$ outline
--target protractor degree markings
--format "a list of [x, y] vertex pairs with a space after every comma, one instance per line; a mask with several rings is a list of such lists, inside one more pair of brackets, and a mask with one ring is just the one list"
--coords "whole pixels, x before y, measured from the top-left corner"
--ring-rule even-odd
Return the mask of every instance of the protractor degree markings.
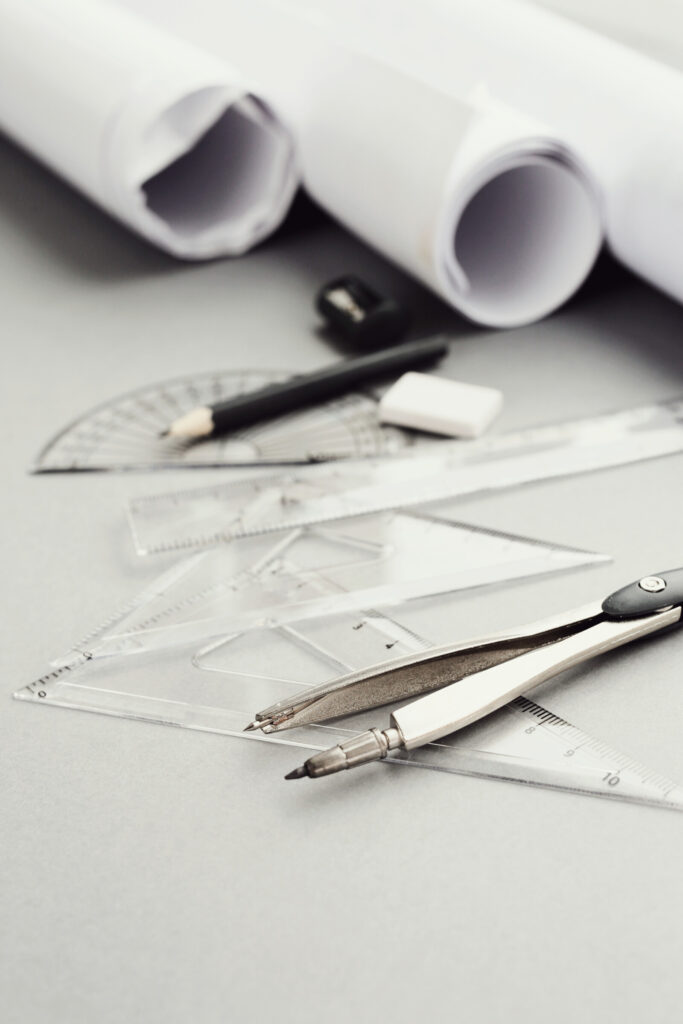
[[104, 427], [99, 425], [95, 428], [91, 427], [78, 433], [69, 439], [72, 443], [92, 447], [101, 445], [116, 444], [123, 442], [138, 446], [142, 443], [146, 444], [153, 435], [148, 429], [140, 429], [129, 423], [124, 427], [119, 427], [115, 423]]
[[168, 425], [167, 418], [158, 404], [154, 405], [148, 402], [139, 402], [135, 404], [141, 414], [137, 418], [137, 422], [141, 424], [149, 427], [150, 431], [157, 433], [164, 430]]
[[376, 419], [375, 404], [367, 395], [355, 393], [321, 405], [295, 411], [274, 421], [255, 425], [222, 438], [207, 439], [197, 446], [178, 439], [165, 439], [160, 436], [174, 420], [200, 405], [208, 405], [255, 390], [289, 375], [283, 371], [227, 371], [206, 373], [193, 378], [182, 378], [143, 388], [103, 404], [86, 413], [58, 434], [41, 452], [35, 470], [120, 469], [233, 465], [237, 466], [313, 462], [352, 457], [365, 457], [398, 450], [410, 443], [407, 435], [380, 426]]
[[158, 433], [164, 429], [168, 425], [165, 417], [157, 404], [153, 404], [149, 399], [140, 398], [129, 404], [120, 407], [121, 413], [129, 415], [133, 423], [142, 427], [152, 433]]
[[[330, 419], [327, 424], [298, 423], [298, 427], [290, 421], [287, 434], [271, 428], [244, 432], [243, 438], [251, 440], [260, 447], [271, 452], [282, 451], [290, 451], [299, 444], [309, 451], [324, 444], [329, 448], [343, 445], [345, 449], [360, 454], [386, 451], [388, 446], [386, 438], [391, 436], [392, 446], [396, 445], [395, 434], [387, 435], [374, 424], [358, 424], [350, 420], [344, 421]], [[324, 436], [319, 436], [325, 430]]]
[[[96, 418], [85, 422], [82, 427], [90, 434], [99, 431], [103, 437], [110, 437], [115, 432], [117, 436], [125, 436], [140, 440], [146, 440], [151, 435], [159, 432], [158, 423], [151, 423], [145, 418], [140, 417], [136, 409], [128, 406], [114, 408]], [[78, 431], [75, 436], [80, 436]]]
[[67, 441], [60, 446], [60, 450], [85, 453], [93, 451], [103, 453], [110, 452], [127, 451], [134, 453], [140, 453], [140, 441], [143, 440], [145, 450], [156, 449], [160, 451], [171, 450], [187, 445], [182, 441], [161, 438], [157, 435], [144, 435], [140, 437], [128, 435], [103, 434], [99, 432], [95, 432], [91, 434], [83, 434]]
[[[249, 428], [250, 435], [256, 439], [262, 436], [272, 434], [279, 434], [285, 430], [288, 437], [294, 439], [300, 435], [307, 435], [317, 427], [335, 430], [342, 434], [352, 428], [355, 419], [363, 415], [363, 408], [357, 405], [353, 415], [348, 411], [338, 412], [333, 408], [316, 408], [304, 409], [281, 416], [262, 424], [255, 424]], [[368, 416], [368, 425], [374, 421]], [[377, 414], [373, 409], [373, 418]]]

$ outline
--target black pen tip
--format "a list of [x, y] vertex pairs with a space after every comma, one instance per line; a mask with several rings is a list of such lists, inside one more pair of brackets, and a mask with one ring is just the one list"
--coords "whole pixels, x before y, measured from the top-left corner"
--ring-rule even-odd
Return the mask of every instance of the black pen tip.
[[302, 778], [307, 776], [309, 774], [304, 766], [300, 766], [290, 772], [284, 776], [285, 780], [289, 780]]

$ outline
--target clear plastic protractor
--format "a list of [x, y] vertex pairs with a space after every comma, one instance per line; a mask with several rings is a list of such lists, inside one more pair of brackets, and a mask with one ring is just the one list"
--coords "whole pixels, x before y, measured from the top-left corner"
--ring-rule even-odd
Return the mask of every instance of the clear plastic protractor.
[[208, 439], [199, 444], [161, 436], [171, 422], [198, 406], [212, 405], [285, 379], [290, 374], [255, 370], [204, 373], [154, 384], [115, 398], [89, 410], [58, 433], [40, 452], [34, 466], [34, 472], [120, 471], [124, 470], [234, 465], [293, 464], [391, 454], [411, 445], [415, 437], [406, 431], [378, 423], [375, 390], [356, 392], [315, 406], [311, 406], [222, 437]]

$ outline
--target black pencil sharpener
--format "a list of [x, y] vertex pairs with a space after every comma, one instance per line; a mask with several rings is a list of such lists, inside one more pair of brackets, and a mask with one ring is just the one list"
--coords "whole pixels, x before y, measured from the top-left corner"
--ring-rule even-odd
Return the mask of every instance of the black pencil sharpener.
[[407, 333], [411, 319], [409, 311], [394, 300], [381, 296], [358, 277], [348, 275], [334, 280], [323, 286], [316, 296], [315, 306], [332, 332], [342, 336], [357, 347], [368, 348], [380, 348], [398, 341]]

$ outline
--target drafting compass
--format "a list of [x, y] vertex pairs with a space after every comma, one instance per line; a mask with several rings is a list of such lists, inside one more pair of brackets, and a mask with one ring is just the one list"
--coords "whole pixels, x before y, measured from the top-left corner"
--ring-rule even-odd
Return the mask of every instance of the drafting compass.
[[269, 732], [322, 721], [417, 695], [425, 695], [391, 713], [389, 729], [373, 728], [308, 759], [303, 767], [291, 772], [286, 778], [320, 777], [386, 757], [394, 749], [410, 750], [437, 741], [483, 718], [557, 674], [625, 644], [676, 627], [681, 621], [683, 598], [683, 568], [646, 577], [615, 592], [599, 604], [577, 609], [548, 622], [536, 623], [523, 632], [483, 639], [469, 644], [438, 648], [385, 663], [370, 671], [354, 673], [288, 701], [281, 701], [259, 713], [247, 729]]

